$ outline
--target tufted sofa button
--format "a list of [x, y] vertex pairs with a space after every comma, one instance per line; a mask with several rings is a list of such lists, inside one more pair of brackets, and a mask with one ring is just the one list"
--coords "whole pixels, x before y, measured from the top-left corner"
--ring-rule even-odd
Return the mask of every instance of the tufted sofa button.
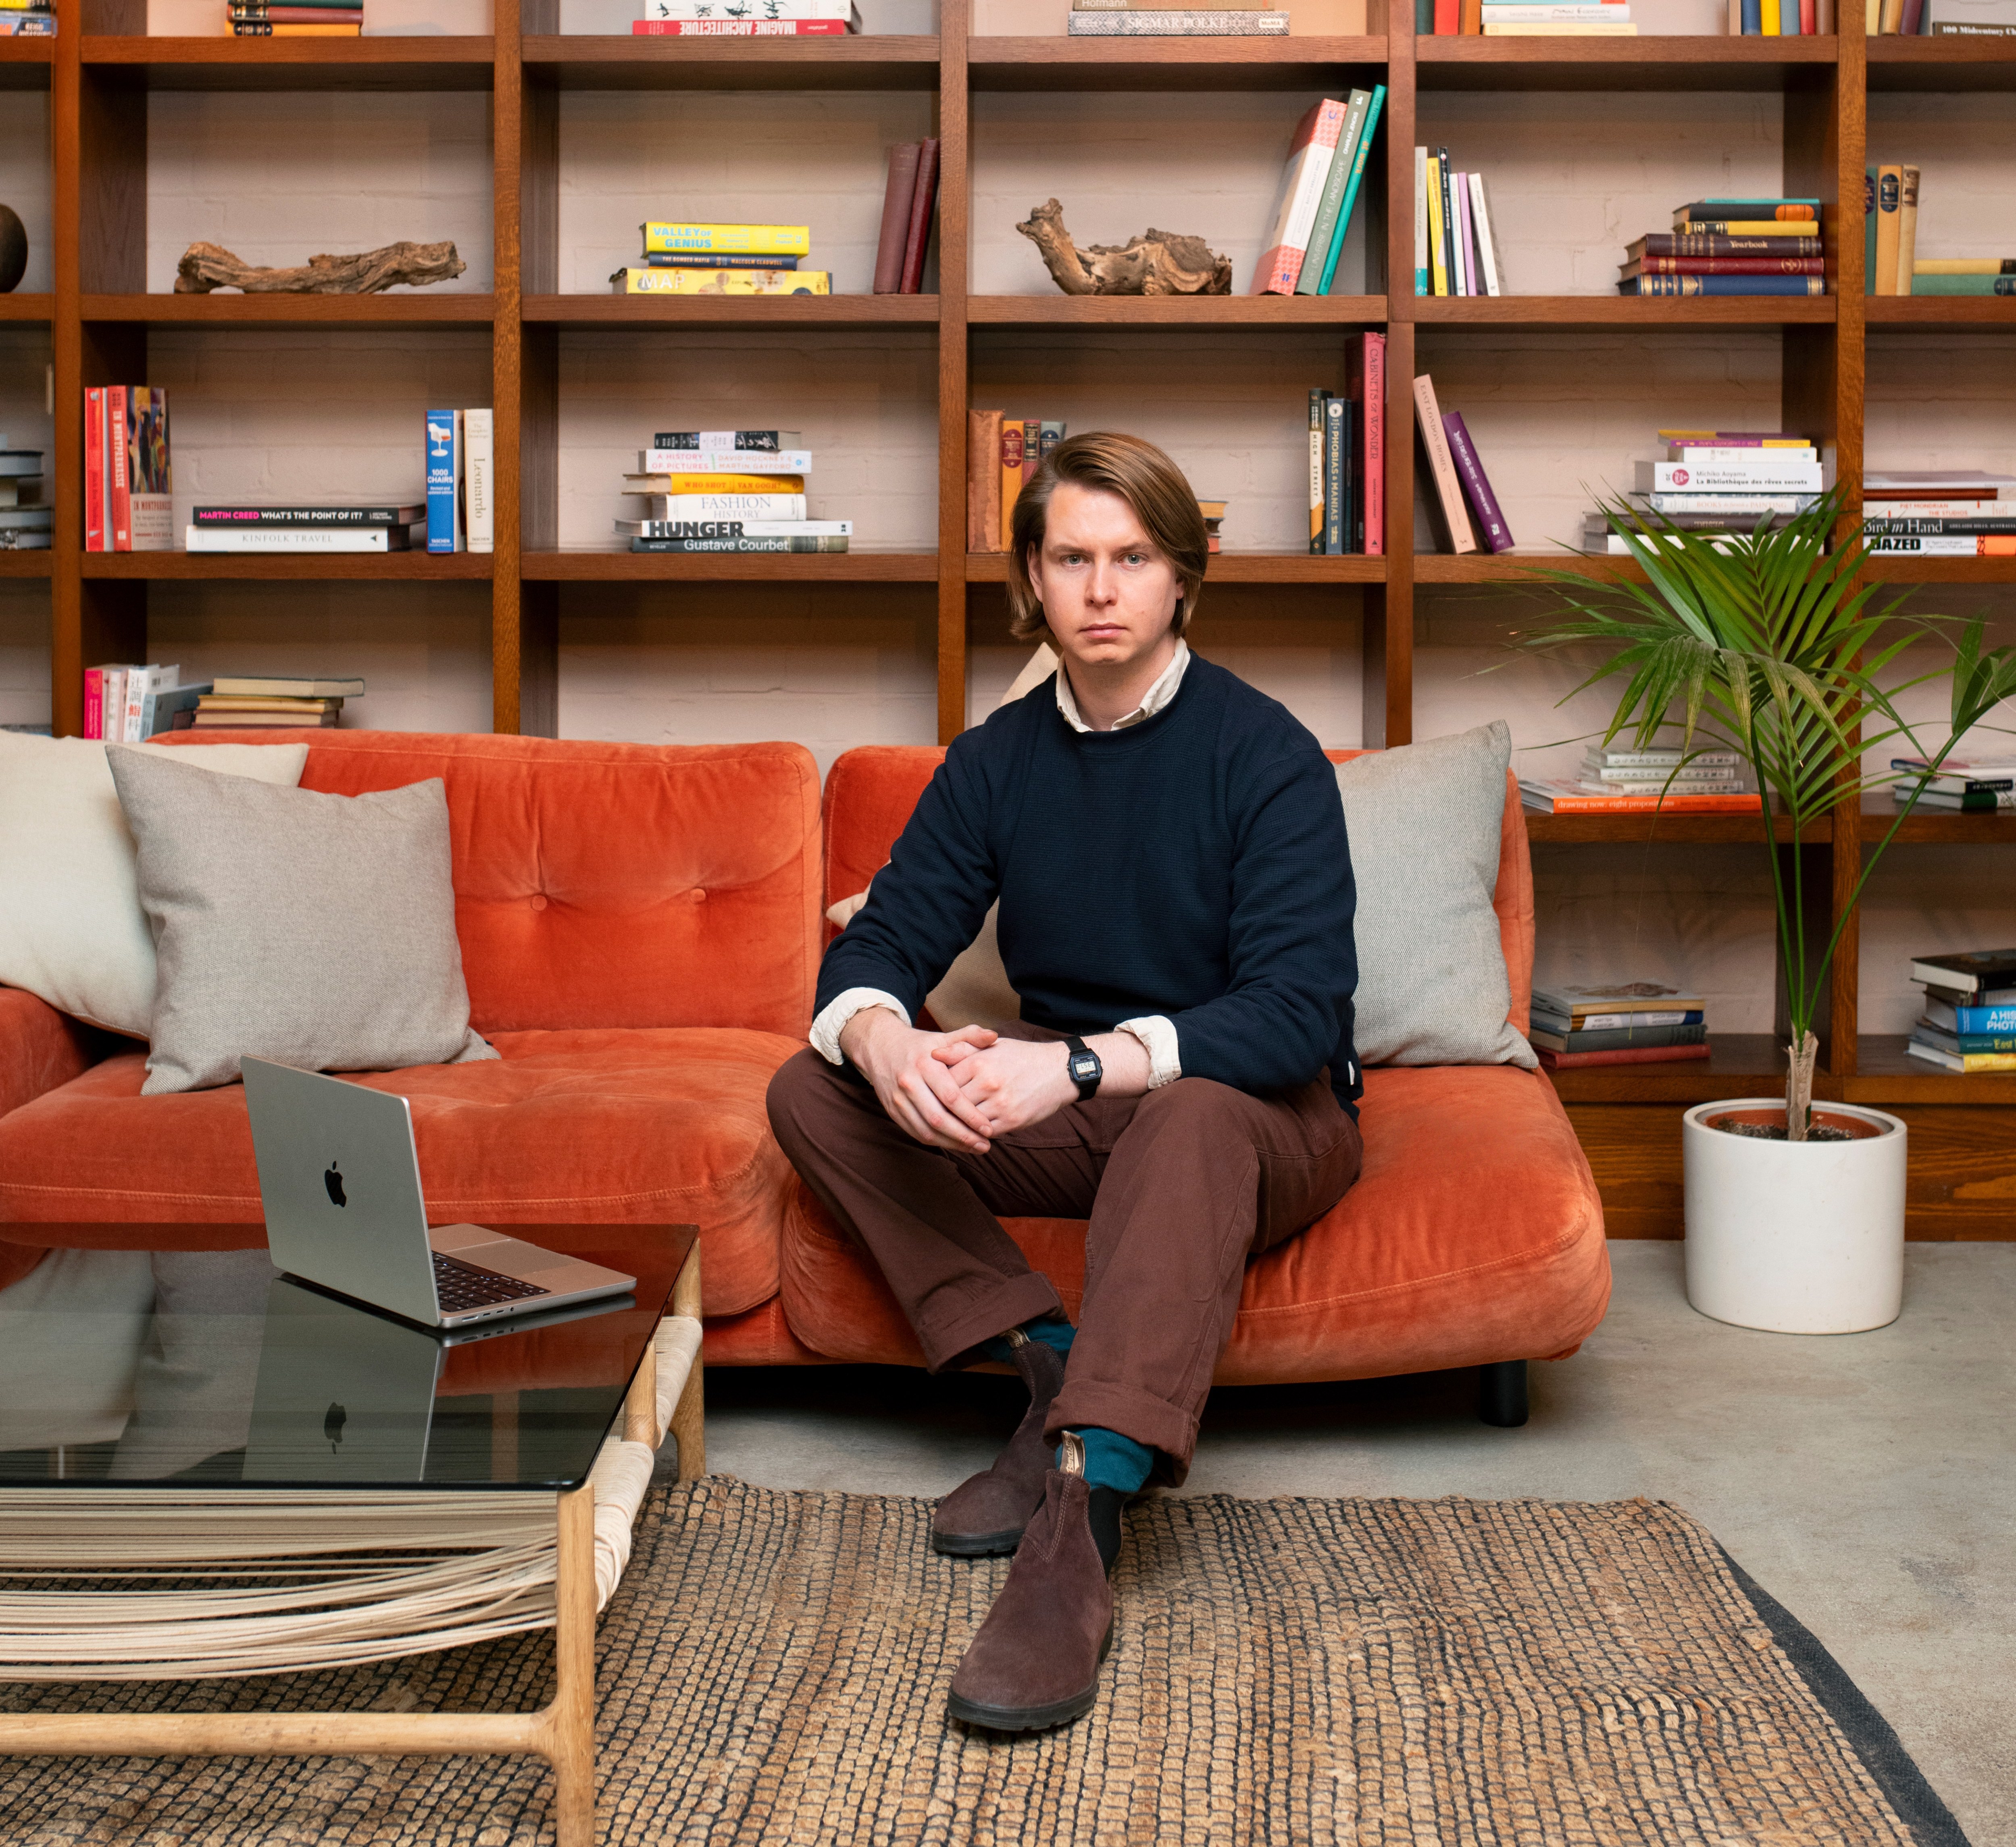
[[544, 894], [534, 894], [530, 900], [531, 908], [535, 911], [541, 911], [547, 907], [548, 900]]
[[704, 888], [695, 888], [691, 893], [693, 901], [697, 904], [705, 903], [708, 894]]

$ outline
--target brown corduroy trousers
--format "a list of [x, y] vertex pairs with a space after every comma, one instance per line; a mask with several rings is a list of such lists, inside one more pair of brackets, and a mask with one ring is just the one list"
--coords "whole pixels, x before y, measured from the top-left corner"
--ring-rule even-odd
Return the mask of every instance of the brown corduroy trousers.
[[[990, 1337], [1062, 1306], [1049, 1281], [1031, 1268], [996, 1216], [1089, 1219], [1083, 1300], [1064, 1385], [1047, 1420], [1049, 1436], [1092, 1425], [1113, 1429], [1161, 1453], [1163, 1477], [1179, 1482], [1188, 1467], [1215, 1364], [1231, 1334], [1247, 1257], [1289, 1239], [1336, 1203], [1357, 1177], [1363, 1151], [1357, 1124], [1337, 1102], [1325, 1077], [1280, 1096], [1256, 1097], [1208, 1080], [1185, 1077], [1139, 1098], [1075, 1102], [1043, 1122], [999, 1137], [985, 1155], [940, 1150], [918, 1143], [889, 1119], [870, 1087], [808, 1048], [779, 1069], [768, 1093], [770, 1119], [782, 1148], [813, 1192], [873, 1259], [909, 1321], [933, 1371], [959, 1363]], [[1010, 1035], [1035, 1040], [1062, 1036], [1021, 1025]]]

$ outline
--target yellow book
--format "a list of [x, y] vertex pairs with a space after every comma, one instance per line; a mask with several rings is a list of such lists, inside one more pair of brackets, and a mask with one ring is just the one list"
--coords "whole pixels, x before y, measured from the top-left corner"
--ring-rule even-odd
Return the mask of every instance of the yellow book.
[[795, 494], [805, 493], [805, 477], [801, 475], [760, 475], [723, 472], [700, 473], [633, 474], [625, 475], [625, 491], [663, 496], [705, 495], [733, 494]]
[[681, 296], [826, 296], [830, 294], [830, 272], [815, 271], [782, 271], [729, 268], [715, 269], [671, 269], [625, 268], [611, 277], [612, 291], [617, 294]]
[[646, 222], [641, 228], [645, 253], [763, 254], [806, 256], [809, 253], [809, 227], [799, 225]]
[[1780, 0], [1761, 0], [1760, 36], [1781, 36]]
[[1903, 0], [1882, 0], [1880, 12], [1880, 32], [1884, 34], [1897, 34], [1901, 33]]
[[1921, 171], [1917, 166], [1904, 165], [1901, 167], [1895, 282], [1894, 292], [1898, 295], [1910, 296], [1915, 271], [1915, 257]]
[[1971, 258], [1964, 259], [1915, 259], [1912, 273], [1926, 275], [1993, 275], [2016, 274], [2016, 259], [1993, 258]]
[[1432, 293], [1438, 296], [1447, 296], [1451, 291], [1445, 261], [1439, 156], [1431, 154], [1427, 163], [1427, 189], [1429, 219], [1429, 246], [1432, 278]]
[[[1713, 444], [1722, 440], [1722, 432], [1705, 429], [1661, 429], [1655, 433], [1661, 441], [1672, 444]], [[1763, 448], [1807, 448], [1813, 446], [1809, 439], [1800, 436], [1761, 438], [1756, 446]]]
[[1877, 207], [1876, 274], [1873, 293], [1889, 296], [1899, 293], [1899, 215], [1901, 200], [1902, 165], [1885, 163], [1877, 169]]

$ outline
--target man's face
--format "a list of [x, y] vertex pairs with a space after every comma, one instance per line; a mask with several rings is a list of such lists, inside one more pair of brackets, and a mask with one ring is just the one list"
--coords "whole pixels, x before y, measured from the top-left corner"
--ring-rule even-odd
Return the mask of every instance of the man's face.
[[1073, 663], [1103, 667], [1128, 667], [1156, 651], [1170, 634], [1182, 587], [1172, 563], [1150, 538], [1129, 502], [1117, 494], [1064, 482], [1054, 489], [1047, 512], [1046, 538], [1029, 559], [1029, 573], [1059, 649]]

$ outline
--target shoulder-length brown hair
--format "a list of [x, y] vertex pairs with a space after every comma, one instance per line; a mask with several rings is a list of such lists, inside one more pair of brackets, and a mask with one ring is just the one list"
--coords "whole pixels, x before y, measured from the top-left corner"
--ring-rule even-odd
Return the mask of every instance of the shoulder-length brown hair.
[[1056, 486], [1064, 482], [1118, 494], [1131, 507], [1150, 540], [1171, 562], [1183, 587], [1172, 627], [1180, 636], [1196, 606], [1208, 563], [1208, 544], [1204, 522], [1190, 484], [1179, 469], [1161, 450], [1140, 438], [1120, 433], [1095, 432], [1067, 438], [1045, 458], [1023, 487], [1013, 510], [1006, 575], [1011, 634], [1020, 641], [1037, 640], [1046, 631], [1046, 616], [1028, 573], [1029, 553], [1044, 542], [1049, 502]]

